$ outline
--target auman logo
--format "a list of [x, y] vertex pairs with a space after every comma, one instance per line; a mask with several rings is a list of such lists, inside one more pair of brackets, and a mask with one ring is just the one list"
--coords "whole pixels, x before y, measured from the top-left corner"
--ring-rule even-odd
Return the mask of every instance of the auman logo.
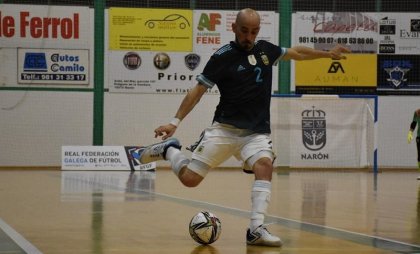
[[342, 73], [346, 73], [345, 72], [340, 62], [335, 61], [333, 62], [332, 63], [329, 68], [328, 73], [338, 73], [340, 70]]
[[47, 65], [45, 53], [35, 52], [27, 52], [26, 54], [25, 52], [24, 67], [24, 71], [41, 72], [47, 72]]
[[326, 115], [325, 111], [319, 109], [315, 109], [315, 106], [313, 106], [312, 109], [302, 111], [302, 138], [304, 146], [308, 149], [312, 151], [317, 151], [322, 149], [325, 145], [327, 140], [326, 137]]

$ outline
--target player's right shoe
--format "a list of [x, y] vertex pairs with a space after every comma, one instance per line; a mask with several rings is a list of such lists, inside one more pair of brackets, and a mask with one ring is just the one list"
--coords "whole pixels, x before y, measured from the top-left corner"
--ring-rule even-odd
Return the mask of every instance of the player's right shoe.
[[139, 161], [144, 164], [144, 163], [148, 163], [160, 160], [166, 160], [166, 154], [167, 150], [169, 147], [173, 147], [181, 150], [181, 146], [177, 138], [170, 138], [158, 143], [148, 146], [140, 149], [139, 154]]
[[249, 228], [248, 228], [246, 236], [246, 240], [248, 245], [271, 246], [272, 247], [280, 247], [282, 246], [282, 242], [280, 238], [271, 234], [267, 229], [265, 225], [261, 225], [251, 232]]

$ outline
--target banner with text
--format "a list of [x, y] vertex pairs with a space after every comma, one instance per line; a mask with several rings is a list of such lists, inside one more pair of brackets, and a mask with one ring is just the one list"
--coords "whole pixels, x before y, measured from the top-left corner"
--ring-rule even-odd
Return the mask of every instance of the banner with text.
[[[217, 49], [233, 40], [234, 36], [231, 27], [238, 11], [202, 10], [191, 11], [192, 18], [189, 29], [193, 32], [189, 41], [193, 48], [184, 47], [178, 42], [168, 43], [166, 48], [151, 47], [150, 50], [139, 49], [128, 44], [123, 47], [116, 47], [114, 30], [118, 30], [115, 25], [110, 23], [116, 15], [110, 13], [109, 34], [108, 38], [110, 46], [106, 56], [107, 82], [110, 92], [151, 93], [180, 94], [185, 93], [197, 83], [196, 76], [201, 73], [206, 63], [210, 57]], [[278, 43], [278, 15], [274, 12], [260, 11], [262, 27], [258, 39], [264, 39], [276, 44]], [[137, 20], [142, 19], [146, 24], [145, 17], [136, 16], [144, 10], [129, 9], [124, 15], [130, 14]], [[273, 91], [277, 89], [278, 72], [273, 70]], [[131, 25], [123, 22], [118, 27], [123, 30], [132, 30]], [[207, 94], [220, 94], [216, 86]], [[159, 36], [168, 36], [166, 30], [161, 30]], [[168, 15], [167, 10], [162, 10], [161, 16]], [[191, 17], [183, 13], [184, 17]], [[170, 25], [178, 30], [175, 25]], [[127, 28], [121, 28], [127, 24]], [[152, 17], [146, 16], [148, 20]], [[182, 19], [178, 18], [176, 22]]]
[[89, 82], [89, 50], [39, 49], [33, 49], [18, 48], [18, 75], [17, 79], [19, 84], [66, 84], [87, 85]]
[[113, 50], [124, 50], [155, 51], [192, 51], [192, 10], [172, 9], [133, 8], [116, 8], [114, 7], [109, 9], [109, 48]]
[[420, 55], [420, 13], [378, 13], [379, 27], [379, 45], [378, 54], [395, 54], [416, 55]]
[[303, 94], [313, 93], [328, 94], [374, 94], [376, 91], [376, 70], [377, 54], [349, 54], [346, 59], [340, 60], [324, 59], [320, 59], [308, 61], [299, 61], [295, 63], [295, 72], [296, 92]]
[[155, 170], [156, 166], [155, 162], [144, 164], [139, 163], [139, 150], [142, 148], [138, 146], [62, 146], [62, 170], [132, 170], [130, 171], [139, 170]]
[[383, 55], [378, 55], [377, 72], [378, 85], [377, 90], [378, 94], [383, 95], [420, 95], [420, 55], [399, 55], [381, 54]]
[[369, 109], [366, 104], [356, 100], [347, 100], [344, 102], [337, 103], [337, 100], [330, 100], [326, 97], [325, 99], [313, 100], [292, 100], [290, 105], [291, 113], [289, 118], [289, 122], [292, 127], [290, 131], [290, 142], [291, 146], [290, 159], [290, 166], [295, 167], [324, 168], [359, 168], [368, 166], [368, 153], [367, 136], [366, 117]]
[[64, 87], [68, 88], [70, 86], [88, 88], [93, 87], [93, 80], [88, 71], [93, 69], [93, 61], [88, 61], [93, 58], [93, 10], [88, 7], [80, 7], [74, 6], [70, 9], [66, 6], [5, 4], [0, 4], [0, 62], [8, 62], [0, 67], [0, 83], [10, 87], [16, 87], [29, 84], [39, 87], [45, 86]]
[[297, 12], [292, 15], [292, 29], [293, 33], [292, 40], [292, 45], [298, 44], [308, 46], [320, 50], [328, 50], [337, 44], [341, 44], [351, 49], [353, 53], [376, 53], [378, 46], [378, 16], [374, 13], [350, 12]]

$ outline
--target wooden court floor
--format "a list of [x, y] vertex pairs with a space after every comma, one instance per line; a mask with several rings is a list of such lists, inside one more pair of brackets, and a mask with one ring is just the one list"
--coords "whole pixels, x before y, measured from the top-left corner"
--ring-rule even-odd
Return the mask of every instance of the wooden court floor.
[[[417, 172], [385, 172], [381, 173], [355, 172], [303, 171], [276, 172], [273, 176], [272, 196], [267, 219], [270, 231], [281, 237], [284, 243], [283, 248], [247, 247], [245, 243], [245, 231], [249, 221], [250, 193], [253, 177], [235, 169], [215, 170], [211, 171], [201, 185], [195, 188], [184, 188], [169, 169], [159, 169], [155, 172], [115, 172], [38, 170], [0, 170], [0, 253], [52, 253], [77, 254], [92, 253], [135, 254], [259, 254], [288, 253], [292, 254], [323, 253], [327, 254], [420, 253], [420, 181], [416, 180]], [[216, 242], [208, 246], [200, 246], [191, 239], [188, 232], [188, 224], [193, 214], [203, 210], [214, 212], [222, 221], [222, 234]]]

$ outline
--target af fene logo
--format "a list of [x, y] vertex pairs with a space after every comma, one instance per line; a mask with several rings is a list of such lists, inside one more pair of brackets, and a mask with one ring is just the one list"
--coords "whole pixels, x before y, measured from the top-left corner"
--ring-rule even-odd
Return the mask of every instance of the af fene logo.
[[194, 53], [192, 53], [187, 55], [186, 55], [184, 59], [185, 60], [185, 64], [188, 69], [192, 71], [197, 68], [200, 62], [200, 58], [201, 59], [199, 55]]
[[133, 52], [129, 52], [125, 54], [123, 59], [123, 63], [126, 68], [130, 70], [134, 70], [139, 68], [142, 62], [140, 57], [137, 53]]
[[27, 52], [26, 54], [25, 52], [24, 65], [24, 71], [41, 72], [47, 72], [47, 64], [46, 57], [45, 53], [41, 52]]
[[332, 62], [328, 70], [328, 73], [338, 73], [340, 71], [343, 73], [345, 73], [344, 69], [341, 64], [340, 62], [335, 61], [333, 62]]
[[206, 29], [213, 32], [216, 31], [216, 26], [221, 24], [221, 19], [222, 17], [220, 13], [201, 13], [197, 27], [197, 29], [200, 31], [204, 31], [202, 30]]
[[312, 151], [316, 151], [320, 150], [325, 146], [327, 141], [326, 132], [326, 112], [320, 109], [316, 109], [315, 106], [312, 106], [312, 109], [305, 110], [301, 112], [302, 120], [302, 138], [304, 146], [308, 149]]
[[156, 54], [153, 60], [154, 65], [157, 69], [164, 70], [168, 68], [171, 62], [169, 55], [165, 53], [161, 52]]

